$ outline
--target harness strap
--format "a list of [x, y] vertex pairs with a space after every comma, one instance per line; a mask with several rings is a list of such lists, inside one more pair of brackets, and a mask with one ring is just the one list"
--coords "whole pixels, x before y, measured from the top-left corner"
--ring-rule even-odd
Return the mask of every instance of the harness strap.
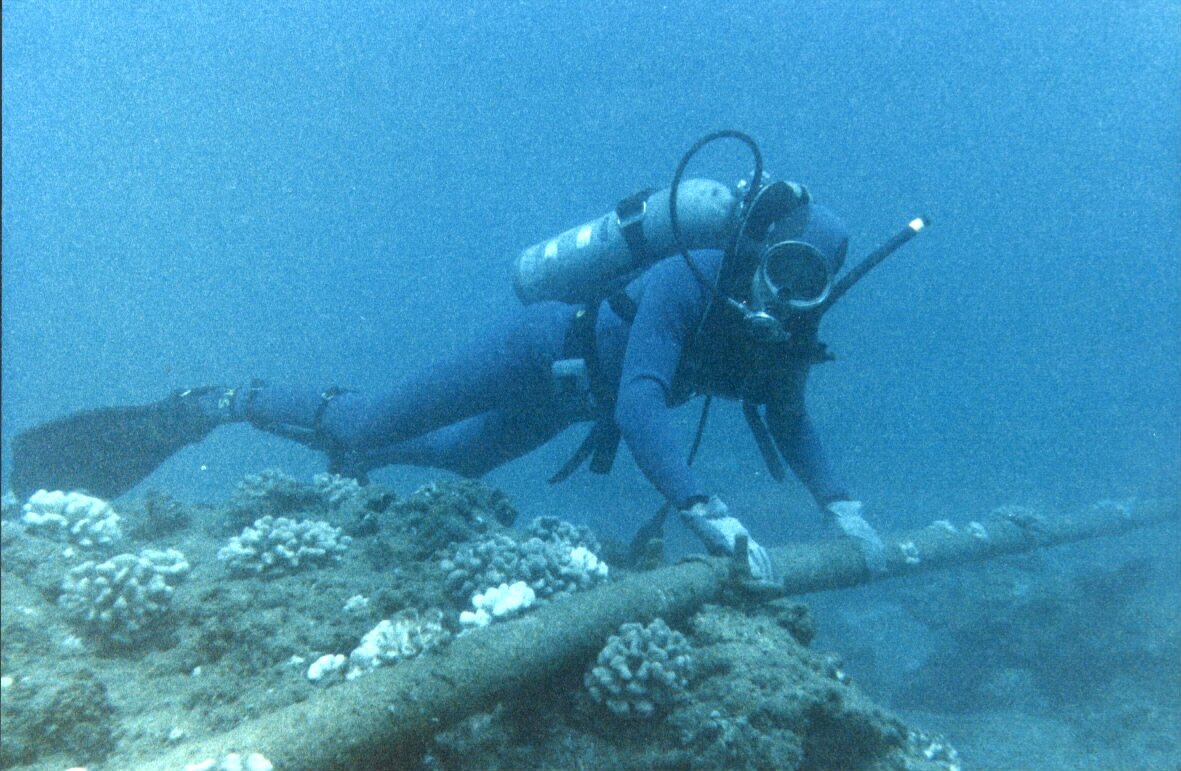
[[768, 471], [776, 481], [781, 482], [785, 479], [785, 470], [764, 417], [755, 403], [743, 399], [742, 404], [742, 411], [751, 430]]
[[577, 471], [595, 451], [599, 438], [599, 428], [602, 421], [597, 421], [572, 455], [562, 466], [562, 467], [547, 480], [549, 484], [555, 484], [565, 481]]
[[587, 435], [567, 462], [547, 480], [551, 485], [565, 481], [590, 458], [590, 471], [600, 474], [609, 474], [620, 439], [620, 432], [610, 417], [600, 419], [593, 424]]
[[578, 310], [568, 330], [565, 345], [566, 354], [572, 358], [580, 358], [585, 359], [592, 395], [600, 409], [609, 410], [614, 401], [614, 396], [611, 392], [604, 378], [597, 353], [596, 336], [596, 329], [599, 306], [597, 301], [588, 304]]
[[621, 433], [612, 416], [604, 416], [597, 421], [591, 431], [591, 435], [596, 439], [589, 465], [589, 469], [593, 474], [605, 475], [611, 472], [621, 439]]
[[323, 431], [322, 423], [325, 411], [331, 401], [342, 394], [349, 393], [352, 389], [345, 388], [337, 386], [332, 386], [321, 393], [321, 401], [316, 409], [313, 420], [313, 429], [317, 436], [326, 437]]
[[582, 442], [568, 461], [547, 481], [552, 485], [566, 480], [589, 459], [591, 473], [606, 474], [611, 470], [621, 438], [620, 432], [614, 421], [612, 406], [614, 402], [614, 397], [603, 377], [599, 363], [595, 341], [595, 331], [599, 302], [593, 302], [576, 313], [567, 334], [566, 351], [572, 356], [584, 358], [591, 386], [591, 391], [597, 406], [601, 413]]

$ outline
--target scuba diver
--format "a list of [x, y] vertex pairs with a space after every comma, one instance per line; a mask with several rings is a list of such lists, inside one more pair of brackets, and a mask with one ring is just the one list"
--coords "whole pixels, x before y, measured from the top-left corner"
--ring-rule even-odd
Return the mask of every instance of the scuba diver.
[[[805, 407], [805, 386], [811, 366], [832, 359], [816, 335], [821, 315], [849, 286], [922, 228], [917, 219], [837, 284], [849, 240], [842, 221], [798, 184], [765, 181], [758, 147], [743, 133], [722, 130], [703, 138], [684, 156], [669, 189], [641, 191], [619, 203], [614, 212], [523, 251], [515, 266], [515, 289], [525, 305], [507, 321], [481, 333], [473, 343], [410, 376], [387, 393], [369, 395], [349, 390], [257, 381], [236, 387], [212, 386], [178, 391], [156, 404], [83, 412], [19, 434], [14, 441], [14, 490], [23, 497], [38, 489], [86, 489], [109, 498], [133, 486], [173, 452], [221, 425], [240, 421], [327, 453], [330, 471], [365, 481], [368, 471], [391, 464], [433, 467], [474, 478], [529, 452], [578, 422], [592, 424], [585, 442], [550, 482], [566, 478], [587, 461], [594, 472], [607, 473], [621, 440], [667, 504], [636, 538], [658, 534], [667, 511], [675, 510], [712, 555], [745, 554], [752, 578], [771, 582], [775, 577], [770, 558], [718, 495], [699, 481], [677, 438], [673, 409], [698, 395], [738, 399], [769, 469], [778, 480], [784, 478], [783, 460], [809, 491], [835, 532], [856, 540], [869, 571], [885, 569], [884, 545], [832, 468]], [[682, 179], [690, 158], [707, 143], [727, 136], [747, 143], [756, 159], [753, 175], [735, 189], [706, 179]]]

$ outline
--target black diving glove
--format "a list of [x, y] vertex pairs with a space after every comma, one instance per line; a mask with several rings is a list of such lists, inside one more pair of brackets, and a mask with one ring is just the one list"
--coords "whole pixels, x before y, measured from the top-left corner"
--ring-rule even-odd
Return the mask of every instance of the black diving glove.
[[680, 511], [682, 520], [691, 531], [701, 539], [710, 554], [716, 556], [734, 556], [737, 537], [747, 538], [747, 556], [751, 576], [758, 581], [775, 582], [777, 577], [769, 555], [766, 550], [749, 537], [749, 533], [739, 520], [731, 515], [726, 505], [715, 495], [707, 501], [694, 503], [690, 508]]

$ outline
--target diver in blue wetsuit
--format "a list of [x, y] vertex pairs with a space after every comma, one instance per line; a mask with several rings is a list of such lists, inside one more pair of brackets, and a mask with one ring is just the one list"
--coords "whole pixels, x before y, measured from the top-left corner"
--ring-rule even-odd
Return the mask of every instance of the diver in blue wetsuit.
[[[524, 250], [516, 265], [515, 288], [526, 306], [503, 323], [480, 334], [470, 345], [406, 378], [389, 392], [374, 394], [256, 381], [246, 386], [185, 389], [156, 404], [86, 411], [31, 429], [14, 438], [13, 488], [23, 496], [37, 489], [86, 489], [112, 497], [130, 488], [181, 446], [200, 440], [217, 425], [243, 421], [327, 453], [332, 471], [364, 480], [370, 470], [394, 463], [433, 467], [475, 478], [540, 446], [576, 422], [593, 424], [577, 453], [551, 481], [563, 480], [588, 459], [592, 472], [608, 471], [620, 440], [627, 445], [641, 470], [713, 554], [733, 554], [743, 541], [752, 575], [772, 580], [771, 560], [716, 494], [702, 486], [678, 440], [672, 410], [695, 396], [738, 399], [771, 475], [782, 479], [784, 461], [811, 493], [836, 531], [857, 541], [870, 572], [885, 568], [883, 544], [831, 468], [805, 407], [805, 387], [810, 367], [831, 358], [817, 336], [821, 316], [848, 288], [924, 226], [920, 217], [837, 281], [849, 240], [842, 222], [798, 184], [765, 181], [758, 147], [744, 134], [727, 131], [706, 136], [684, 156], [670, 188], [631, 195], [606, 216]], [[724, 136], [748, 142], [757, 163], [750, 180], [733, 189], [713, 181], [681, 179], [687, 162], [702, 146]]]
[[714, 554], [732, 552], [737, 536], [748, 536], [752, 573], [770, 579], [770, 560], [715, 494], [703, 487], [687, 461], [672, 420], [673, 409], [698, 394], [747, 399], [762, 406], [774, 446], [841, 532], [859, 539], [872, 570], [882, 558], [882, 544], [832, 470], [805, 407], [805, 385], [811, 365], [827, 360], [826, 352], [807, 323], [777, 339], [754, 342], [739, 318], [730, 316], [707, 288], [720, 282], [747, 282], [751, 304], [792, 321], [792, 303], [805, 306], [820, 297], [844, 261], [848, 236], [833, 212], [804, 199], [774, 223], [769, 238], [788, 246], [748, 265], [748, 275], [725, 277], [723, 251], [698, 249], [687, 261], [676, 255], [659, 260], [610, 296], [591, 306], [551, 301], [527, 305], [505, 323], [481, 334], [471, 345], [409, 377], [391, 391], [378, 395], [256, 382], [245, 388], [209, 391], [203, 398], [216, 397], [219, 420], [246, 420], [258, 428], [301, 441], [328, 454], [333, 471], [362, 478], [369, 470], [391, 464], [427, 465], [475, 478], [540, 446], [577, 421], [597, 421], [590, 450], [610, 453], [620, 436], [645, 475]]

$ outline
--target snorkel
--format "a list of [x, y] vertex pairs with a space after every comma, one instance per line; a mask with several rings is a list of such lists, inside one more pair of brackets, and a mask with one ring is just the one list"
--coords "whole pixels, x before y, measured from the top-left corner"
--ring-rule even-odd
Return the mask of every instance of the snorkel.
[[911, 220], [907, 225], [862, 260], [837, 282], [825, 300], [813, 311], [818, 318], [871, 270], [917, 235], [930, 224], [930, 218], [924, 215], [920, 215]]

